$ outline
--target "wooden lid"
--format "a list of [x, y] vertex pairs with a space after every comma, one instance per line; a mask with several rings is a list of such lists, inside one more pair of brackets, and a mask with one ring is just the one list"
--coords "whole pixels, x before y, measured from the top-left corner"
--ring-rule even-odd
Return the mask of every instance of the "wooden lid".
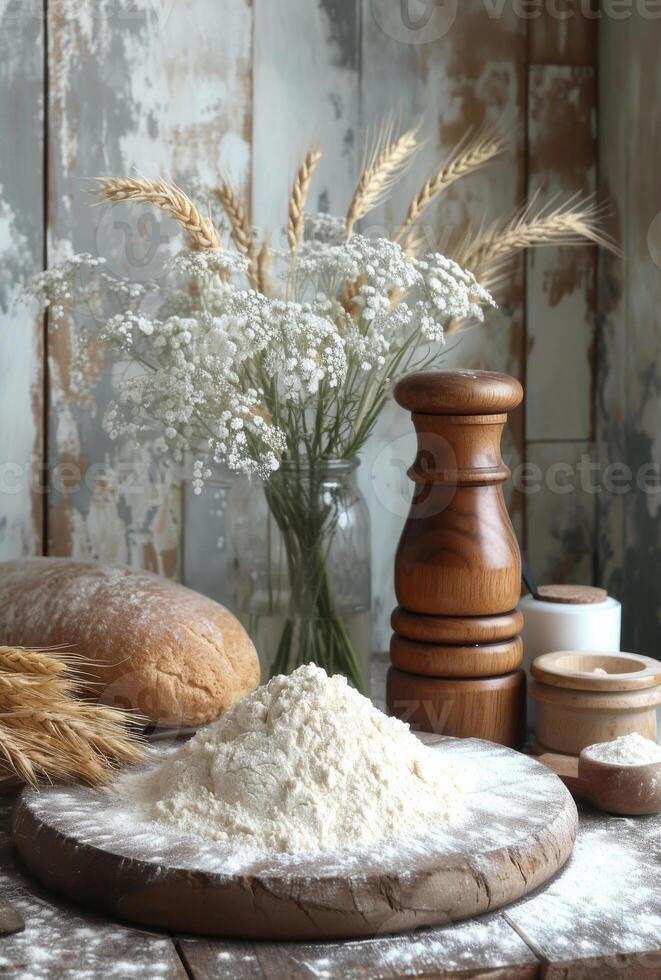
[[561, 604], [594, 604], [606, 601], [608, 597], [607, 591], [598, 587], [575, 585], [545, 585], [539, 587], [534, 597], [542, 601]]
[[519, 404], [523, 397], [523, 388], [517, 380], [505, 374], [476, 370], [448, 370], [414, 373], [404, 378], [396, 385], [394, 393], [397, 403], [415, 413], [438, 415], [489, 415], [509, 412]]

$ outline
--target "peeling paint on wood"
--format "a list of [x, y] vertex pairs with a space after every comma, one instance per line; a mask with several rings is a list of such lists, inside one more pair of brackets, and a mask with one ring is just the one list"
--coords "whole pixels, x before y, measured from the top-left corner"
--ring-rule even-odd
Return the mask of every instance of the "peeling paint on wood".
[[[526, 409], [527, 461], [544, 472], [539, 492], [526, 495], [528, 557], [534, 574], [542, 582], [591, 582], [593, 574], [596, 494], [588, 491], [574, 468], [585, 453], [590, 460], [594, 423], [596, 297], [595, 292], [596, 250], [591, 246], [579, 247], [546, 247], [529, 250], [526, 257], [527, 387]], [[566, 200], [575, 194], [587, 195], [595, 190], [596, 150], [594, 69], [560, 66], [531, 66], [529, 76], [528, 125], [528, 197], [539, 193], [538, 202]], [[547, 469], [565, 465], [573, 471], [574, 489], [568, 497], [551, 489]], [[572, 152], [567, 152], [566, 134], [570, 131]]]
[[[124, 207], [92, 211], [88, 206], [86, 179], [96, 174], [129, 173], [134, 166], [150, 175], [165, 175], [183, 183], [193, 174], [213, 183], [223, 172], [241, 189], [247, 186], [250, 169], [252, 12], [249, 3], [188, 2], [160, 3], [144, 0], [126, 7], [110, 2], [55, 0], [49, 7], [50, 123], [50, 249], [53, 254], [70, 238], [75, 248], [106, 256], [111, 271], [145, 279], [161, 272], [164, 256], [181, 244], [174, 225], [155, 218], [151, 225], [157, 248], [151, 265], [137, 260], [132, 244], [141, 239], [136, 220], [146, 209]], [[148, 446], [134, 453], [111, 442], [102, 430], [102, 418], [113, 391], [111, 371], [99, 361], [88, 366], [82, 385], [70, 376], [70, 348], [65, 331], [59, 331], [52, 344], [51, 467], [68, 462], [82, 475], [77, 488], [53, 489], [50, 553], [131, 562], [171, 576], [179, 574], [181, 531], [181, 489]], [[87, 480], [90, 465], [98, 468]], [[69, 329], [83, 330], [80, 322]]]
[[43, 497], [39, 489], [43, 446], [43, 321], [31, 307], [18, 301], [31, 276], [42, 269], [43, 245], [43, 30], [38, 8], [4, 2], [0, 3], [0, 126], [4, 128], [0, 165], [0, 422], [0, 561], [41, 552]]
[[594, 460], [594, 447], [588, 442], [528, 443], [527, 467], [522, 476], [527, 485], [526, 502], [528, 523], [527, 556], [532, 573], [539, 583], [591, 583], [593, 575], [595, 528], [595, 501], [599, 491], [590, 488], [598, 486], [599, 478], [591, 467]]
[[568, 65], [586, 65], [593, 66], [596, 62], [597, 37], [600, 18], [599, 11], [599, 0], [567, 0], [567, 2], [538, 4], [530, 7], [531, 18], [529, 22], [529, 59], [531, 64]]
[[306, 151], [315, 144], [322, 150], [323, 156], [312, 183], [308, 209], [344, 213], [351, 197], [360, 164], [359, 149], [356, 144], [359, 115], [360, 79], [358, 70], [360, 62], [359, 1], [352, 0], [341, 3], [331, 0], [318, 4], [297, 0], [275, 5], [267, 0], [254, 0], [254, 95], [252, 208], [255, 225], [274, 242], [281, 242], [286, 223], [288, 199], [295, 173]]
[[[529, 94], [529, 151], [522, 126], [508, 155], [472, 179], [456, 184], [429, 217], [430, 235], [508, 213], [524, 201], [526, 163], [530, 170], [530, 189], [544, 182], [546, 194], [591, 189], [594, 172], [594, 50], [594, 19], [521, 16], [513, 4], [495, 6], [479, 0], [436, 6], [426, 23], [405, 23], [404, 6], [384, 0], [282, 0], [141, 0], [128, 4], [105, 0], [51, 0], [49, 10], [49, 260], [53, 262], [65, 245], [106, 255], [112, 270], [138, 277], [161, 273], [163, 259], [181, 241], [173, 223], [151, 215], [157, 257], [145, 266], [136, 255], [137, 221], [146, 208], [88, 209], [87, 177], [139, 169], [185, 181], [194, 174], [210, 182], [226, 174], [244, 196], [257, 226], [280, 242], [291, 180], [303, 153], [316, 141], [325, 153], [311, 189], [310, 206], [343, 213], [358, 177], [365, 135], [388, 115], [399, 115], [403, 127], [421, 115], [427, 144], [389, 202], [367, 218], [367, 231], [389, 230], [401, 220], [412, 193], [468, 126], [494, 120], [513, 127], [521, 120]], [[83, 328], [81, 321], [58, 330], [49, 343], [51, 395], [48, 414], [51, 476], [49, 552], [124, 561], [173, 576], [183, 572], [190, 585], [223, 597], [222, 521], [214, 498], [193, 499], [147, 447], [135, 452], [108, 441], [100, 424], [114, 385], [101, 351], [93, 350], [80, 380], [71, 369], [72, 341]], [[510, 466], [546, 455], [566, 441], [568, 456], [593, 435], [594, 287], [589, 253], [555, 249], [529, 256], [526, 324], [523, 259], [516, 264], [499, 313], [463, 336], [443, 363], [505, 370], [527, 381], [526, 417], [521, 409], [510, 419], [504, 450]], [[597, 412], [606, 458], [658, 458], [656, 348], [647, 325], [658, 305], [656, 271], [645, 249], [645, 232], [660, 205], [650, 182], [635, 187], [614, 147], [635, 129], [628, 108], [659, 88], [651, 52], [638, 77], [620, 52], [655, 47], [649, 20], [623, 28], [621, 21], [602, 20], [602, 165], [620, 214], [635, 189], [638, 269], [624, 282], [617, 261], [604, 258], [601, 277], [603, 330]], [[41, 209], [41, 21], [0, 0], [0, 18], [12, 17], [0, 38], [0, 69], [12, 127], [11, 153], [0, 162], [0, 249], [14, 284], [40, 267], [44, 233]], [[365, 452], [359, 478], [373, 515], [374, 644], [382, 647], [389, 637], [393, 552], [411, 492], [404, 472], [414, 445], [406, 413], [389, 406]], [[29, 467], [42, 455], [42, 327], [23, 312], [0, 319], [0, 400], [17, 406], [15, 425], [1, 429], [0, 458]], [[646, 566], [654, 569], [656, 499], [599, 499], [600, 577], [616, 591], [640, 541], [650, 548]], [[592, 577], [569, 528], [539, 503], [514, 492], [510, 506], [520, 535], [526, 525], [541, 567], [569, 574], [567, 562]], [[42, 496], [5, 495], [0, 511], [0, 557], [40, 551]], [[638, 299], [635, 344], [646, 367], [643, 383], [629, 375], [625, 360], [623, 296], [634, 285]], [[658, 129], [656, 109], [648, 138], [635, 122], [638, 152], [653, 160]], [[657, 619], [656, 597], [649, 595], [650, 612], [640, 635], [650, 636]], [[11, 350], [11, 388], [2, 373]], [[589, 501], [569, 511], [581, 521]], [[629, 384], [635, 389], [629, 409], [625, 396]], [[554, 398], [561, 380], [565, 395]]]
[[623, 647], [657, 657], [661, 608], [658, 586], [661, 575], [661, 536], [659, 524], [661, 456], [661, 341], [658, 312], [661, 306], [661, 192], [658, 176], [661, 169], [661, 113], [658, 96], [661, 91], [661, 70], [658, 57], [659, 21], [633, 15], [626, 26], [610, 20], [604, 22], [600, 36], [601, 79], [600, 116], [603, 121], [600, 139], [604, 183], [613, 201], [613, 230], [621, 235], [627, 262], [604, 257], [602, 261], [600, 302], [602, 326], [598, 410], [599, 433], [603, 464], [626, 464], [633, 479], [629, 493], [604, 496], [599, 507], [599, 565], [604, 582], [623, 602]]
[[[595, 300], [594, 289], [596, 250], [593, 246], [560, 248], [546, 247], [528, 250], [526, 296], [528, 335], [526, 420], [528, 440], [589, 439], [593, 437]], [[560, 203], [576, 194], [589, 195], [595, 191], [596, 152], [595, 83], [593, 68], [532, 66], [529, 73], [528, 148], [528, 195], [540, 205], [550, 200]], [[567, 133], [571, 133], [571, 153], [567, 152]], [[562, 397], [558, 397], [558, 382], [562, 379]]]
[[[599, 324], [597, 401], [597, 445], [602, 469], [614, 461], [626, 459], [627, 379], [626, 373], [627, 357], [626, 306], [627, 289], [625, 260], [602, 251], [600, 255], [598, 274], [598, 304]], [[625, 248], [629, 142], [628, 137], [628, 113], [621, 111], [622, 100], [628, 97], [629, 46], [621, 31], [606, 25], [599, 35], [599, 62], [608, 68], [599, 76], [599, 146], [601, 195], [611, 203], [607, 230]], [[625, 496], [602, 494], [597, 501], [597, 558], [600, 580], [611, 594], [623, 599]], [[624, 612], [624, 629], [628, 632], [628, 602]]]
[[[375, 4], [364, 6], [362, 73], [362, 98], [364, 122], [381, 119], [399, 109], [406, 125], [420, 116], [427, 142], [389, 200], [365, 220], [368, 227], [396, 228], [405, 214], [410, 199], [470, 127], [500, 121], [514, 125], [523, 110], [525, 98], [526, 24], [510, 12], [504, 13], [495, 28], [482, 3], [462, 0], [453, 23], [443, 35], [427, 43], [405, 43], [400, 40], [402, 12], [398, 4]], [[415, 441], [409, 416], [394, 404], [388, 405], [364, 453], [359, 479], [370, 507], [373, 522], [374, 648], [386, 648], [390, 637], [389, 617], [395, 602], [392, 573], [395, 547], [408, 509], [411, 487], [405, 473], [413, 458]], [[465, 229], [470, 220], [478, 225], [517, 209], [524, 196], [524, 149], [521, 133], [511, 151], [484, 171], [455, 184], [421, 220], [431, 245], [449, 232]], [[451, 339], [439, 366], [479, 367], [505, 371], [522, 378], [524, 363], [522, 262], [514, 262], [510, 285], [499, 298], [501, 311], [489, 314], [485, 326], [477, 326]], [[523, 455], [523, 414], [519, 411], [510, 419], [504, 450], [514, 466]], [[521, 499], [515, 498], [511, 506], [514, 523], [521, 533]]]
[[629, 67], [629, 104], [640, 107], [638, 112], [629, 114], [627, 143], [633, 160], [646, 162], [644, 167], [630, 166], [628, 174], [626, 247], [628, 259], [626, 270], [627, 309], [625, 327], [628, 355], [624, 365], [627, 400], [625, 427], [626, 462], [634, 475], [633, 491], [624, 500], [625, 519], [622, 587], [625, 612], [625, 635], [636, 650], [658, 656], [659, 627], [661, 623], [661, 602], [658, 586], [661, 575], [661, 525], [659, 519], [661, 500], [661, 333], [659, 329], [659, 310], [661, 306], [661, 236], [659, 232], [660, 191], [658, 175], [661, 171], [661, 113], [657, 97], [661, 87], [661, 67], [658, 60], [658, 38], [650, 30], [645, 20], [632, 24], [631, 43], [636, 54]]

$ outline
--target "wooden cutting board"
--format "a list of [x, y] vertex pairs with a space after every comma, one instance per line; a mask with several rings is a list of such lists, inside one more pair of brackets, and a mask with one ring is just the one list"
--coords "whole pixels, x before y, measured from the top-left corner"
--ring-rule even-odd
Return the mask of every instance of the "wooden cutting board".
[[[470, 786], [465, 819], [451, 831], [441, 827], [423, 839], [394, 841], [349, 855], [337, 853], [313, 857], [277, 856], [240, 867], [217, 844], [174, 833], [138, 820], [128, 804], [111, 792], [74, 787], [22, 792], [14, 817], [14, 841], [21, 858], [42, 883], [80, 903], [135, 922], [180, 931], [244, 939], [313, 939], [375, 936], [463, 919], [506, 905], [539, 886], [563, 865], [571, 853], [577, 826], [577, 810], [569, 793], [555, 775], [532, 759], [505, 748], [477, 740], [440, 739], [432, 735], [433, 750], [449, 753], [460, 765]], [[158, 747], [158, 762], [168, 747]]]

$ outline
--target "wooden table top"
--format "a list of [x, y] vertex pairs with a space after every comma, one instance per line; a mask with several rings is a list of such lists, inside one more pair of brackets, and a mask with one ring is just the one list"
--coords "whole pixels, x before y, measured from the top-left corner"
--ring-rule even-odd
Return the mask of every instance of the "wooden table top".
[[[328, 978], [383, 980], [400, 977], [552, 979], [661, 978], [661, 816], [636, 818], [609, 817], [583, 809], [575, 852], [564, 870], [547, 885], [504, 910], [470, 921], [407, 935], [349, 942], [315, 943], [246, 943], [199, 939], [141, 930], [88, 913], [45, 892], [21, 870], [10, 846], [9, 822], [14, 799], [0, 797], [0, 975], [32, 980], [74, 978], [186, 980], [219, 977], [241, 980], [310, 980]], [[13, 913], [2, 904], [20, 912], [25, 921], [25, 931], [2, 935], [3, 923], [10, 929]], [[382, 690], [383, 662], [376, 662], [375, 690]]]

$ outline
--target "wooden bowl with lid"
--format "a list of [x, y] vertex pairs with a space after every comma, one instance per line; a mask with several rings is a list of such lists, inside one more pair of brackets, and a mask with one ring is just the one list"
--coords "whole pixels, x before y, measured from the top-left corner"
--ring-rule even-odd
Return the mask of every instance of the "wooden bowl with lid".
[[528, 691], [537, 706], [536, 748], [541, 752], [548, 751], [577, 756], [586, 746], [635, 732], [646, 738], [657, 740], [656, 708], [661, 704], [661, 662], [638, 654], [591, 651], [559, 651], [535, 658], [531, 670], [533, 680]]

